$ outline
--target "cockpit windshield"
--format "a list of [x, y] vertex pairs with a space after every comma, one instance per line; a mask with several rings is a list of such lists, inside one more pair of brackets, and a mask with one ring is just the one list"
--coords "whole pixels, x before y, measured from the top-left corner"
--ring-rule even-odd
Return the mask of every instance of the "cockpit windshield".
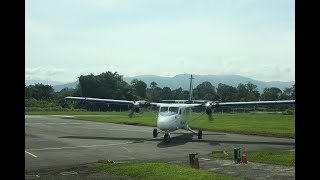
[[161, 107], [160, 110], [160, 115], [165, 116], [169, 116], [178, 114], [178, 112], [179, 108], [177, 107]]

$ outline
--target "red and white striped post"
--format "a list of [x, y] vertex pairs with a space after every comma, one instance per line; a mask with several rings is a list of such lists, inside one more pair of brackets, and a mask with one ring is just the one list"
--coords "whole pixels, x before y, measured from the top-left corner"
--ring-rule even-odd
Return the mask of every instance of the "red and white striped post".
[[199, 156], [197, 152], [195, 155], [194, 165], [195, 169], [199, 169]]

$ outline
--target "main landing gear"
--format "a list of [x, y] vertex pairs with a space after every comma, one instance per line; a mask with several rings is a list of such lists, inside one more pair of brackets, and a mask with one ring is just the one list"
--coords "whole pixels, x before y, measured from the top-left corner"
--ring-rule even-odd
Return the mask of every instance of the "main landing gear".
[[202, 139], [202, 130], [199, 130], [198, 133], [197, 133], [188, 126], [184, 129], [190, 131], [194, 134], [197, 134], [198, 138], [198, 139]]
[[[163, 140], [165, 143], [169, 143], [171, 140], [170, 133], [166, 132], [165, 133], [165, 134], [163, 138]], [[190, 128], [186, 129], [186, 130], [190, 131], [195, 134], [197, 134], [198, 137], [198, 139], [202, 139], [202, 130], [199, 130], [198, 133], [197, 133], [193, 130]], [[153, 131], [153, 138], [159, 137], [158, 136], [158, 135], [160, 132], [164, 132], [163, 131], [157, 132], [159, 131], [155, 128]]]
[[[163, 140], [165, 143], [169, 143], [171, 140], [170, 134], [169, 133], [165, 133], [164, 138], [163, 136]], [[158, 132], [157, 128], [156, 130], [155, 128], [153, 131], [153, 138], [159, 137], [158, 136], [158, 134], [163, 131]]]

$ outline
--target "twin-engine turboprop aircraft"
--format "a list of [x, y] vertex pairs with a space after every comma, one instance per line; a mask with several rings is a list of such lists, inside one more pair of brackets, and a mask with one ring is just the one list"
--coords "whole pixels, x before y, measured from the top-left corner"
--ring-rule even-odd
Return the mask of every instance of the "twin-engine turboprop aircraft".
[[287, 104], [295, 104], [295, 100], [268, 101], [261, 101], [239, 102], [220, 102], [208, 100], [192, 100], [192, 76], [191, 74], [188, 100], [162, 100], [165, 102], [174, 102], [172, 103], [162, 103], [148, 102], [143, 100], [135, 101], [120, 100], [108, 99], [95, 98], [83, 97], [66, 97], [65, 100], [72, 100], [86, 102], [92, 102], [112, 104], [127, 105], [131, 106], [132, 110], [129, 116], [131, 118], [134, 112], [139, 112], [140, 107], [155, 106], [159, 107], [159, 111], [157, 119], [157, 127], [153, 131], [153, 137], [156, 138], [160, 132], [165, 132], [163, 139], [165, 143], [170, 143], [170, 132], [180, 129], [190, 131], [194, 134], [198, 135], [198, 139], [202, 139], [202, 131], [199, 129], [198, 133], [191, 129], [188, 125], [191, 120], [191, 109], [198, 106], [206, 108], [206, 114], [208, 115], [209, 121], [212, 121], [212, 109], [221, 106], [233, 106], [256, 105], [264, 105]]

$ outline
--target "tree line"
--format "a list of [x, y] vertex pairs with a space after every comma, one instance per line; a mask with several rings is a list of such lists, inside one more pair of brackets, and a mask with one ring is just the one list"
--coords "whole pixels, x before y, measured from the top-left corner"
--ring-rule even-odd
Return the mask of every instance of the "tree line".
[[[122, 111], [129, 110], [130, 107], [100, 103], [87, 103], [64, 101], [65, 96], [78, 96], [98, 98], [133, 100], [131, 101], [144, 100], [155, 102], [159, 102], [162, 100], [184, 100], [188, 99], [188, 90], [183, 90], [181, 87], [174, 90], [168, 87], [159, 88], [156, 82], [151, 82], [149, 86], [144, 82], [135, 78], [129, 84], [123, 80], [123, 76], [115, 72], [108, 71], [97, 75], [90, 74], [78, 76], [79, 84], [73, 89], [65, 88], [58, 92], [55, 92], [52, 86], [39, 83], [33, 85], [25, 86], [25, 104], [26, 110], [37, 110], [41, 109], [58, 110], [69, 110], [71, 109], [97, 111]], [[236, 87], [220, 83], [217, 87], [213, 86], [210, 82], [206, 81], [196, 86], [193, 90], [193, 100], [208, 100], [226, 102], [276, 100], [288, 100], [295, 99], [295, 85], [282, 91], [281, 89], [275, 87], [265, 88], [261, 94], [259, 92], [256, 85], [250, 82], [245, 84], [241, 83]], [[272, 105], [274, 106], [260, 107], [255, 110], [277, 110], [294, 109], [293, 105]], [[222, 111], [229, 112], [233, 109], [224, 107], [225, 108], [217, 108], [216, 111]], [[238, 107], [237, 110], [242, 109], [251, 109], [257, 107]]]

